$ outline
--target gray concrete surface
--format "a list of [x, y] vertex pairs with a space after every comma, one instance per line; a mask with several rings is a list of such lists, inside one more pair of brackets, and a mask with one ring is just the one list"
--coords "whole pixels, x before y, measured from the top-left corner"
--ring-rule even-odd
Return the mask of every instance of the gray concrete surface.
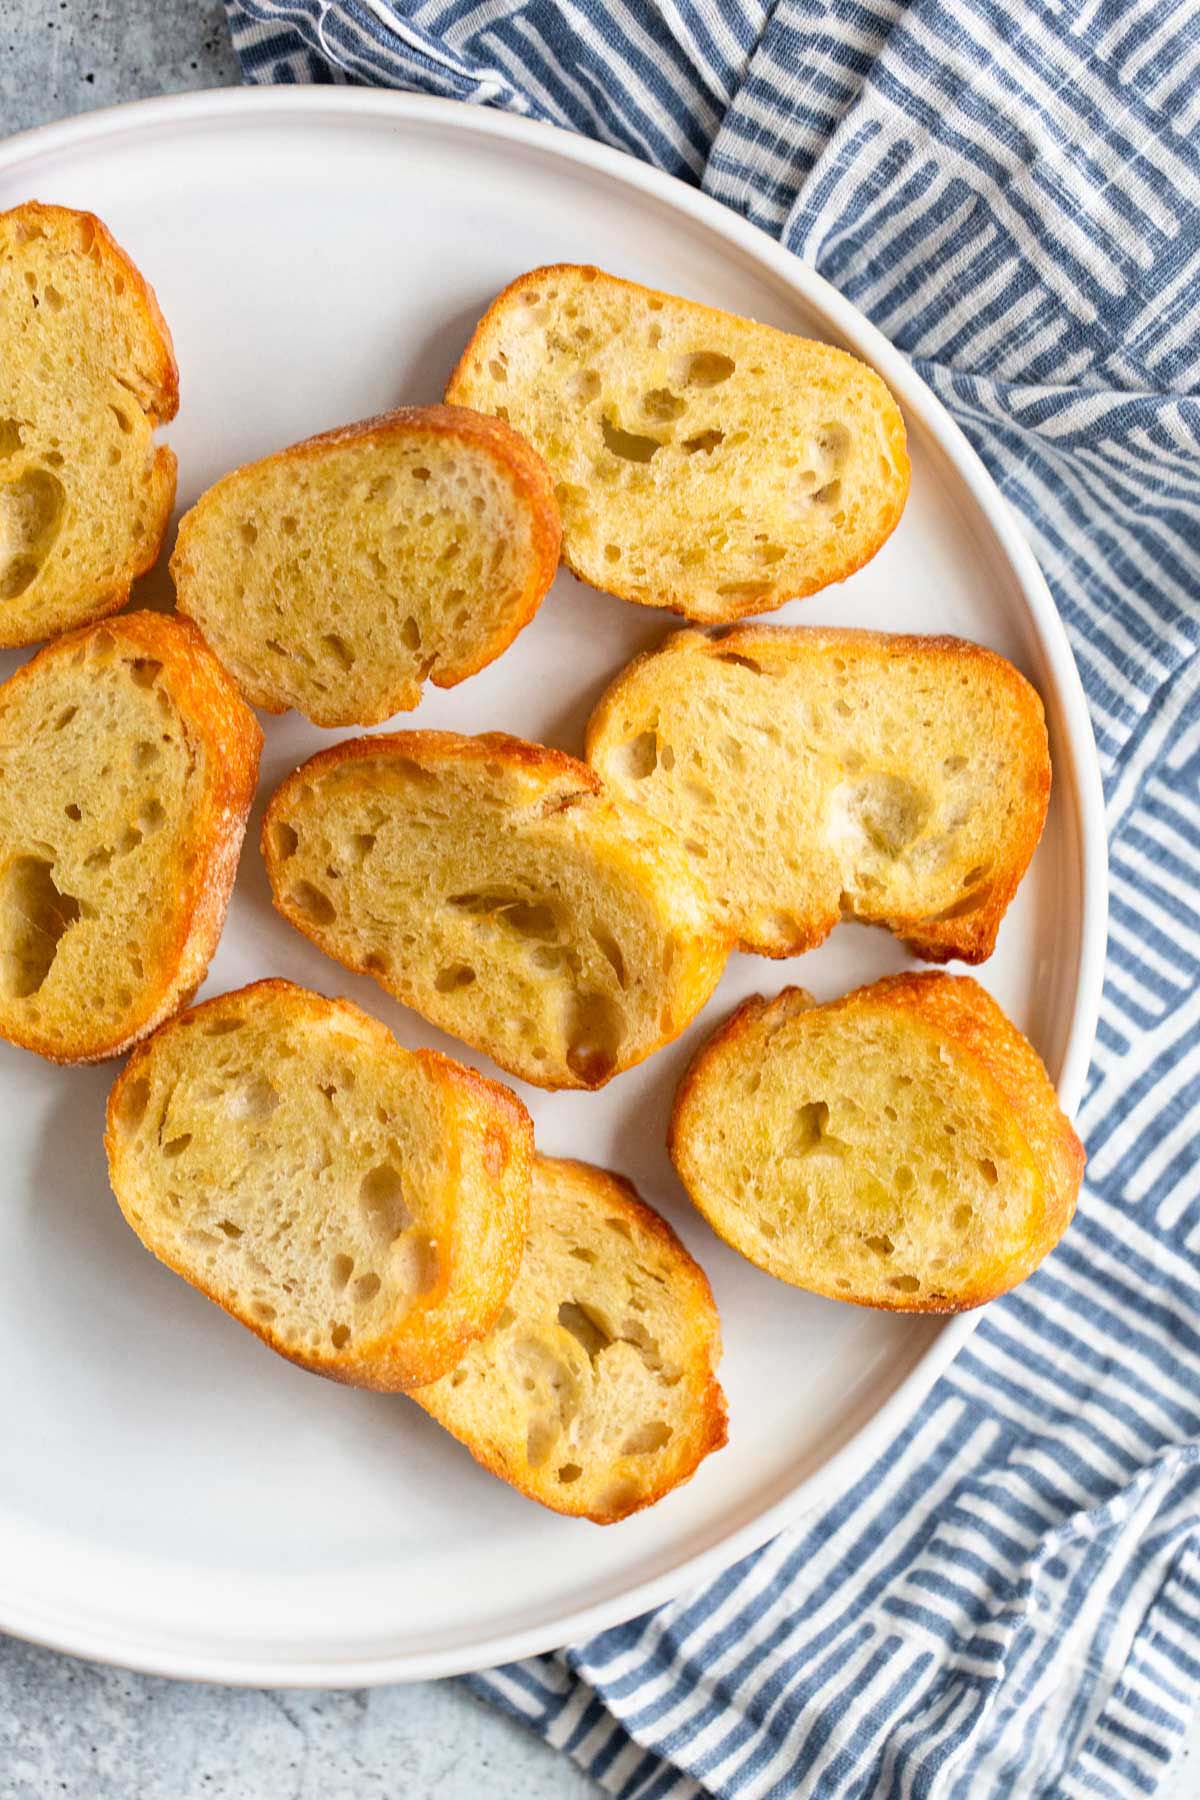
[[240, 74], [229, 43], [221, 0], [30, 0], [0, 0], [0, 136], [91, 109], [163, 93], [236, 84]]
[[[0, 1637], [0, 1800], [252, 1800], [571, 1800], [594, 1800], [602, 1791], [563, 1757], [450, 1681], [356, 1692], [247, 1691], [163, 1681], [91, 1665]], [[216, 0], [0, 0], [0, 136], [96, 107], [163, 93], [233, 84], [239, 75]], [[1193, 1800], [1200, 1791], [1200, 1733], [1160, 1800]]]
[[586, 1800], [601, 1792], [563, 1757], [450, 1681], [354, 1692], [249, 1691], [162, 1681], [95, 1666], [0, 1638], [0, 1797], [10, 1800], [246, 1800], [484, 1800]]

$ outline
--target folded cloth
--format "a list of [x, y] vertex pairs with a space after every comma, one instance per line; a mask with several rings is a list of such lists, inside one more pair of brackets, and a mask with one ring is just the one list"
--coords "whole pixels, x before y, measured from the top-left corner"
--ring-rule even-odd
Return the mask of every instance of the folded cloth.
[[248, 80], [375, 82], [504, 107], [617, 145], [705, 188], [822, 272], [899, 346], [958, 420], [1022, 519], [1066, 623], [1088, 695], [1106, 784], [1112, 877], [1111, 938], [1099, 1037], [1079, 1122], [1091, 1156], [1085, 1195], [1068, 1237], [1034, 1279], [996, 1305], [906, 1431], [837, 1503], [690, 1597], [576, 1648], [477, 1677], [474, 1684], [573, 1754], [612, 1794], [645, 1800], [701, 1795], [842, 1797], [1127, 1795], [1155, 1792], [1192, 1718], [1200, 1683], [1200, 399], [1200, 14], [1187, 0], [673, 0], [444, 0], [227, 0], [235, 45]]

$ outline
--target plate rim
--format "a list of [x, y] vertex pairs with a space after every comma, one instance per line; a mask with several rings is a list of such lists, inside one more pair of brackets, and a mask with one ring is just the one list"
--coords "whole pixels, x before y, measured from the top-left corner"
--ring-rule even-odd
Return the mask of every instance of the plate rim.
[[[715, 198], [630, 154], [547, 123], [466, 102], [382, 89], [300, 84], [206, 89], [128, 102], [32, 128], [0, 142], [0, 174], [90, 144], [183, 124], [203, 124], [226, 115], [281, 117], [309, 112], [317, 129], [351, 114], [398, 128], [431, 125], [535, 148], [545, 155], [597, 171], [692, 219], [782, 282], [881, 373], [907, 412], [919, 418], [982, 514], [1012, 569], [1050, 670], [1063, 716], [1081, 858], [1081, 920], [1074, 1006], [1058, 1086], [1061, 1105], [1073, 1117], [1082, 1097], [1098, 1024], [1108, 927], [1107, 837], [1101, 772], [1086, 697], [1062, 619], [1029, 542], [981, 460], [937, 396], [871, 321], [794, 253]], [[384, 1655], [306, 1656], [290, 1660], [271, 1653], [191, 1653], [103, 1621], [63, 1619], [0, 1596], [0, 1631], [52, 1649], [152, 1675], [244, 1686], [355, 1687], [464, 1674], [548, 1651], [610, 1629], [699, 1587], [813, 1512], [832, 1492], [845, 1487], [905, 1424], [982, 1320], [985, 1308], [949, 1319], [910, 1373], [868, 1421], [820, 1467], [761, 1513], [711, 1546], [607, 1598], [527, 1628], [493, 1631], [468, 1646]]]

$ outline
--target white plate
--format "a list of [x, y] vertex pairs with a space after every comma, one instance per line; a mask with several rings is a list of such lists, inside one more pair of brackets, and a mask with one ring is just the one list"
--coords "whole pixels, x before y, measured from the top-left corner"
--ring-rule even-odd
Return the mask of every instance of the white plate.
[[[724, 1323], [731, 1445], [652, 1512], [606, 1530], [549, 1515], [492, 1479], [408, 1401], [341, 1390], [290, 1367], [143, 1253], [107, 1190], [100, 1120], [112, 1069], [61, 1071], [0, 1045], [5, 1174], [0, 1239], [0, 1627], [62, 1648], [158, 1672], [257, 1683], [356, 1684], [461, 1671], [578, 1639], [675, 1595], [749, 1552], [851, 1476], [904, 1423], [973, 1322], [905, 1321], [812, 1298], [772, 1280], [722, 1247], [688, 1205], [664, 1155], [667, 1105], [686, 1058], [735, 1000], [797, 980], [828, 997], [907, 963], [885, 933], [843, 926], [822, 949], [788, 965], [735, 956], [716, 998], [682, 1041], [596, 1095], [524, 1093], [543, 1149], [592, 1159], [628, 1174], [676, 1226], [711, 1276]], [[156, 287], [181, 363], [182, 412], [165, 435], [179, 455], [181, 506], [229, 467], [311, 433], [407, 401], [433, 401], [485, 303], [515, 273], [552, 260], [590, 260], [624, 275], [850, 346], [877, 365], [904, 405], [913, 457], [913, 494], [898, 532], [865, 571], [776, 618], [961, 633], [1011, 656], [1039, 686], [1049, 715], [1056, 782], [1047, 832], [982, 978], [1041, 1050], [1069, 1108], [1079, 1100], [1093, 1036], [1106, 930], [1101, 790], [1086, 708], [1064, 633], [1028, 547], [964, 439], [896, 352], [820, 279], [750, 226], [688, 188], [594, 144], [491, 112], [373, 91], [318, 89], [224, 92], [135, 105], [35, 132], [0, 147], [0, 209], [32, 196], [98, 211]], [[422, 725], [507, 729], [579, 752], [586, 715], [608, 676], [673, 622], [560, 578], [534, 623], [496, 665], [447, 695], [431, 690], [416, 717]], [[489, 1067], [323, 957], [273, 915], [257, 846], [259, 803], [208, 993], [274, 973], [355, 998], [410, 1043], [428, 1042]], [[266, 721], [262, 792], [330, 736], [292, 717]], [[163, 569], [143, 583], [142, 602], [167, 594]]]

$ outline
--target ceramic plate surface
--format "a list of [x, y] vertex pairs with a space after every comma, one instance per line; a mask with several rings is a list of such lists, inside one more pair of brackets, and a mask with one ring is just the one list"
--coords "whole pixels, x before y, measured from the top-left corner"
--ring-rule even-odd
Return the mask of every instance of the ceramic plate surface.
[[[736, 955], [715, 998], [685, 1038], [595, 1096], [523, 1092], [543, 1148], [621, 1170], [673, 1222], [711, 1277], [724, 1324], [731, 1444], [661, 1506], [608, 1530], [552, 1516], [494, 1481], [410, 1402], [340, 1389], [289, 1366], [150, 1258], [125, 1225], [108, 1188], [100, 1129], [113, 1067], [60, 1071], [0, 1044], [4, 1164], [0, 1241], [0, 1627], [72, 1651], [163, 1673], [259, 1683], [355, 1684], [460, 1671], [567, 1642], [644, 1610], [730, 1565], [849, 1480], [904, 1423], [974, 1323], [898, 1319], [809, 1297], [763, 1275], [722, 1246], [688, 1205], [663, 1149], [669, 1101], [688, 1056], [736, 1000], [798, 980], [825, 999], [908, 963], [887, 934], [845, 925], [818, 951], [788, 964]], [[487, 111], [388, 94], [340, 88], [228, 92], [151, 102], [36, 131], [0, 147], [0, 209], [33, 197], [97, 211], [154, 285], [176, 341], [183, 403], [165, 436], [179, 455], [181, 509], [226, 469], [320, 430], [406, 402], [434, 401], [484, 305], [514, 274], [547, 261], [578, 260], [851, 348], [878, 366], [902, 402], [913, 456], [912, 496], [899, 529], [875, 561], [844, 585], [774, 615], [778, 620], [959, 633], [1011, 656], [1041, 690], [1049, 717], [1056, 784], [1045, 837], [981, 978], [1038, 1046], [1070, 1109], [1080, 1096], [1095, 1023], [1105, 936], [1104, 834], [1098, 768], [1078, 677], [1046, 588], [1016, 524], [958, 431], [896, 353], [845, 301], [765, 236], [686, 187], [593, 144]], [[590, 707], [613, 672], [674, 622], [561, 577], [535, 621], [496, 665], [399, 721], [473, 732], [500, 727], [578, 753]], [[267, 721], [261, 789], [208, 995], [272, 974], [352, 996], [410, 1044], [428, 1043], [493, 1070], [312, 948], [273, 914], [256, 841], [263, 802], [283, 774], [332, 737], [292, 715]], [[136, 598], [166, 604], [165, 557]]]

